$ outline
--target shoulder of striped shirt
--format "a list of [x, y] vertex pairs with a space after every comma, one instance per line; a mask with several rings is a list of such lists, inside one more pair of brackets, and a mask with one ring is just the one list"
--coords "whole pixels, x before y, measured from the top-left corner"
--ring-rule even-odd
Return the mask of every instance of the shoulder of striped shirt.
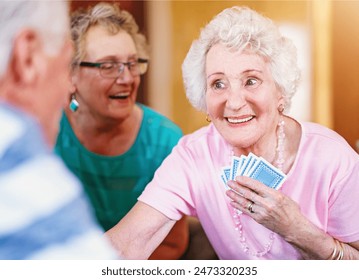
[[[11, 238], [12, 234], [18, 231], [29, 227], [32, 223], [37, 223], [42, 219], [56, 215], [64, 207], [74, 201], [82, 200], [86, 203], [81, 186], [76, 178], [67, 169], [61, 160], [54, 154], [45, 153], [41, 153], [21, 163], [4, 173], [0, 174], [0, 206], [2, 214], [2, 218], [0, 222], [0, 236]], [[95, 220], [90, 218], [87, 224], [80, 224], [85, 228], [69, 233], [67, 241], [62, 243], [54, 242], [42, 247], [39, 251], [27, 252], [35, 259], [67, 258], [74, 259], [78, 258], [83, 259], [112, 259], [116, 258], [115, 254], [110, 246], [103, 236], [103, 232], [95, 222]], [[21, 120], [12, 117], [0, 111], [0, 119], [2, 130], [7, 132], [6, 137], [4, 133], [0, 140], [0, 161], [2, 156], [8, 146], [21, 135], [26, 128]], [[72, 211], [77, 211], [75, 204]], [[73, 227], [80, 226], [74, 223]], [[86, 208], [87, 212], [91, 208]], [[61, 233], [66, 235], [66, 231]]]
[[42, 241], [43, 245], [32, 252], [24, 252], [24, 258], [41, 259], [116, 259], [115, 254], [104, 236], [103, 232], [97, 224], [79, 183], [56, 156], [48, 155], [28, 161], [0, 178], [0, 199], [7, 201], [2, 207], [2, 218], [0, 222], [0, 236], [8, 236], [11, 240], [11, 235], [17, 232], [24, 232], [23, 236], [30, 235], [28, 231], [36, 231], [37, 227], [46, 227], [46, 223], [56, 226], [56, 221], [60, 220], [62, 228], [58, 228], [54, 233], [56, 236], [47, 241]]

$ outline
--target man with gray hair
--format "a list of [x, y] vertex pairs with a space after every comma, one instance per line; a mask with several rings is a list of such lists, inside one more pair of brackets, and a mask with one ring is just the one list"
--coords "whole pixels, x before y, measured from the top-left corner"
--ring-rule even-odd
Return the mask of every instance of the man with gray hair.
[[83, 193], [82, 186], [66, 168], [60, 159], [52, 153], [52, 146], [57, 135], [59, 119], [63, 105], [66, 101], [66, 94], [69, 84], [69, 65], [72, 53], [72, 47], [69, 36], [68, 4], [64, 1], [0, 1], [0, 8], [0, 195], [0, 259], [112, 259], [117, 257], [94, 219], [92, 211]]

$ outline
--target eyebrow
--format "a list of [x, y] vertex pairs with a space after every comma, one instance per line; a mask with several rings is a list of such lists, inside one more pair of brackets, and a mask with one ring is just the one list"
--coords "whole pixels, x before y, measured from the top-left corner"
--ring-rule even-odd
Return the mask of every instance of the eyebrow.
[[254, 72], [263, 73], [263, 71], [262, 70], [254, 69], [249, 69], [241, 73], [245, 73]]
[[[94, 61], [122, 61], [124, 60], [119, 60], [117, 56], [113, 55], [107, 55], [109, 56], [105, 56], [97, 59]], [[133, 59], [137, 58], [137, 54], [132, 54], [128, 56], [127, 56], [126, 60]]]
[[[246, 70], [240, 73], [242, 76], [242, 74], [246, 74], [252, 72], [264, 73], [263, 72], [262, 70], [254, 69], [249, 69], [247, 70]], [[211, 74], [207, 76], [207, 79], [214, 75], [223, 75], [226, 73], [222, 72], [214, 72], [216, 73], [211, 73]]]
[[222, 75], [225, 73], [221, 72], [217, 72], [213, 73], [207, 76], [207, 79], [214, 75]]

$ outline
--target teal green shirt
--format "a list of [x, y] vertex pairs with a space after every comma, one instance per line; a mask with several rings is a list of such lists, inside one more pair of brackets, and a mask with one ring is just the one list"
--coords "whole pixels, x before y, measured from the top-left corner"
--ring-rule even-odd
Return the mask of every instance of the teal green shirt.
[[93, 206], [99, 222], [106, 231], [115, 225], [134, 205], [137, 201], [137, 197], [141, 194], [145, 187], [152, 179], [155, 171], [177, 143], [182, 134], [181, 129], [167, 118], [147, 107], [143, 105], [139, 104], [143, 110], [143, 118], [139, 132], [134, 144], [126, 153], [118, 156], [105, 156], [93, 153], [86, 149], [79, 141], [75, 135], [65, 114], [63, 114], [60, 124], [60, 130], [55, 149], [56, 153], [60, 155], [65, 163], [82, 182]]

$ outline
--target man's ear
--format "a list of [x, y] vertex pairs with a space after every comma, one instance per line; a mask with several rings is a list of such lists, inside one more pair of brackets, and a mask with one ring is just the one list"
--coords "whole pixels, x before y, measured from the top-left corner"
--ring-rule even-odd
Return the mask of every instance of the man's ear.
[[11, 67], [13, 76], [14, 82], [20, 85], [32, 84], [36, 79], [38, 74], [36, 62], [37, 56], [41, 48], [41, 42], [38, 34], [33, 30], [29, 29], [25, 29], [20, 32], [16, 37], [14, 41], [14, 45], [12, 54], [12, 58], [9, 66]]

